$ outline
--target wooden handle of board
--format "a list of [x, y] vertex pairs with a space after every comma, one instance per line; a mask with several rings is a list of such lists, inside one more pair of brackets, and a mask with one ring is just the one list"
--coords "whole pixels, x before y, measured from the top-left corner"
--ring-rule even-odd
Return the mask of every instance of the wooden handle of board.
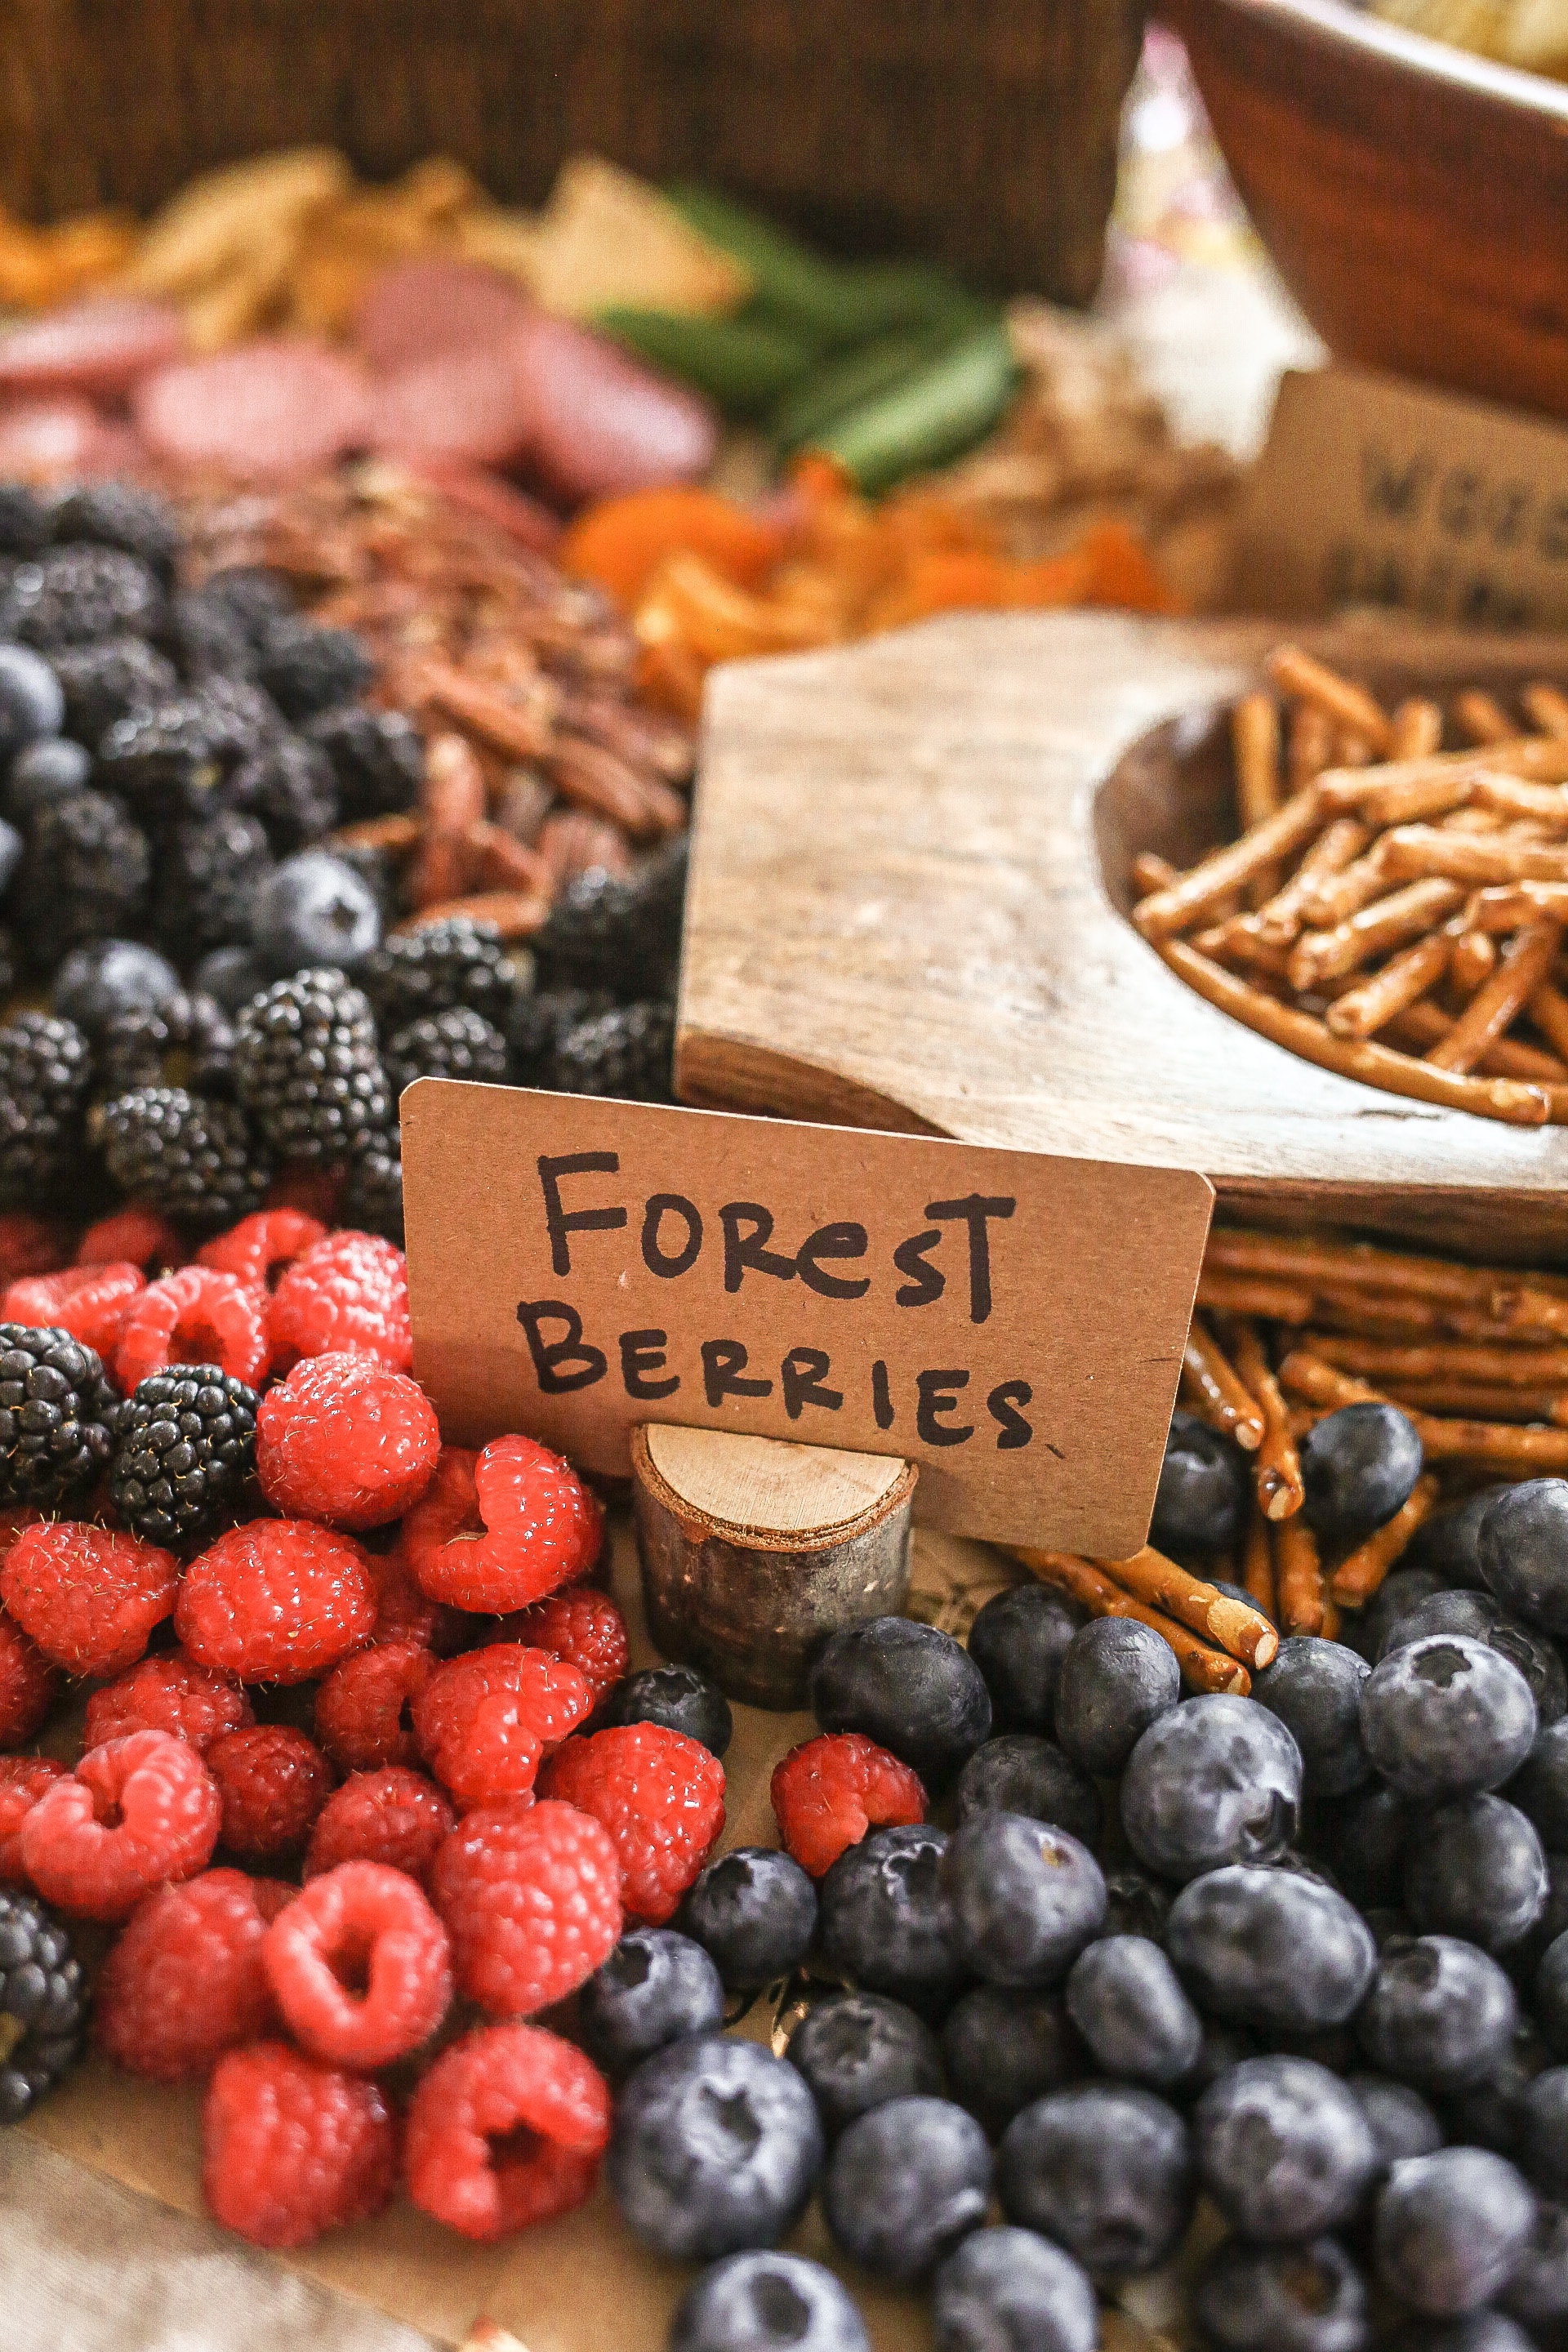
[[915, 1467], [905, 1461], [713, 1431], [650, 1423], [632, 1435], [634, 1502], [647, 1619], [660, 1649], [710, 1675], [730, 1696], [765, 1708], [802, 1706], [810, 1659], [824, 1639], [846, 1625], [901, 1610], [908, 1592]]

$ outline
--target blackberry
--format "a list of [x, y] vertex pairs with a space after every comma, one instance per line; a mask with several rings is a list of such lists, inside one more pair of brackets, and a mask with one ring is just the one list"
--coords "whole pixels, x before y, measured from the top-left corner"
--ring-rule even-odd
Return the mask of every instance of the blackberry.
[[17, 564], [12, 574], [6, 599], [12, 633], [25, 643], [45, 652], [125, 633], [145, 635], [154, 632], [163, 616], [163, 593], [153, 572], [139, 558], [112, 548], [74, 542], [47, 550], [35, 561]]
[[422, 739], [411, 721], [401, 712], [369, 709], [356, 703], [328, 709], [310, 720], [303, 730], [308, 740], [327, 755], [336, 774], [345, 821], [407, 811], [417, 803], [423, 774], [424, 756]]
[[103, 1099], [177, 1082], [187, 1083], [190, 1092], [205, 1096], [231, 1095], [234, 1034], [226, 1015], [213, 997], [198, 992], [179, 992], [155, 1007], [133, 1007], [113, 1017], [102, 1032], [97, 1049], [98, 1091]]
[[40, 809], [34, 823], [15, 895], [17, 920], [32, 959], [42, 968], [52, 968], [65, 952], [87, 940], [124, 935], [135, 929], [145, 907], [151, 866], [148, 841], [114, 799], [93, 790], [63, 796]]
[[61, 1329], [0, 1323], [0, 1486], [10, 1501], [47, 1507], [96, 1475], [109, 1458], [117, 1401], [96, 1351]]
[[99, 749], [100, 776], [104, 784], [122, 795], [139, 815], [152, 822], [165, 823], [205, 813], [222, 778], [228, 744], [221, 715], [208, 700], [189, 696], [163, 702], [152, 709], [134, 711], [114, 723], [102, 738]]
[[228, 1225], [260, 1207], [271, 1181], [271, 1166], [260, 1154], [245, 1114], [232, 1105], [174, 1087], [140, 1087], [117, 1097], [94, 1115], [93, 1128], [111, 1179], [126, 1194], [146, 1200], [168, 1215], [216, 1228]]
[[80, 1114], [91, 1075], [89, 1041], [73, 1023], [29, 1011], [0, 1030], [0, 1205], [37, 1208], [71, 1171], [78, 1150]]
[[532, 944], [549, 985], [608, 989], [626, 1002], [672, 993], [679, 962], [680, 919], [685, 881], [684, 844], [679, 853], [668, 852], [636, 878], [618, 878], [597, 866], [573, 878], [555, 903]]
[[48, 543], [53, 523], [46, 502], [35, 490], [19, 482], [0, 483], [0, 554], [9, 557], [35, 555]]
[[642, 1003], [616, 1008], [571, 1027], [559, 1041], [551, 1065], [551, 1084], [559, 1092], [649, 1102], [672, 1102], [673, 1010], [666, 1003]]
[[258, 1396], [253, 1389], [213, 1364], [174, 1366], [143, 1379], [116, 1415], [110, 1470], [110, 1495], [115, 1510], [132, 1532], [156, 1544], [205, 1539], [240, 1507], [245, 1483], [254, 1465]]
[[385, 1069], [395, 1097], [420, 1076], [476, 1080], [494, 1084], [506, 1083], [509, 1048], [501, 1033], [477, 1013], [460, 1007], [411, 1022], [391, 1038], [385, 1049]]
[[218, 946], [249, 943], [254, 894], [274, 867], [264, 826], [255, 817], [220, 812], [177, 824], [164, 845], [159, 863], [153, 916], [153, 929], [165, 948], [181, 956], [198, 955]]
[[85, 746], [96, 746], [114, 723], [133, 712], [152, 709], [176, 698], [179, 683], [173, 665], [142, 638], [121, 635], [92, 645], [60, 649], [51, 663], [65, 696], [65, 724], [67, 732]]
[[337, 968], [318, 966], [279, 982], [241, 1012], [237, 1024], [235, 1070], [238, 1096], [280, 1158], [336, 1164], [357, 1159], [392, 1122], [392, 1098], [377, 1050], [375, 1027], [365, 995]]
[[377, 1234], [402, 1247], [405, 1238], [403, 1171], [395, 1132], [375, 1137], [353, 1164], [342, 1208], [342, 1223], [351, 1227]]
[[37, 1899], [16, 1890], [0, 1891], [0, 2125], [18, 2122], [56, 2085], [80, 2056], [88, 1997], [85, 1976], [64, 1923]]
[[238, 623], [253, 647], [258, 646], [275, 623], [294, 614], [294, 598], [284, 577], [261, 566], [236, 566], [212, 572], [204, 583], [203, 593], [222, 605]]
[[227, 770], [258, 755], [285, 734], [285, 724], [276, 704], [260, 685], [247, 677], [216, 674], [202, 679], [191, 688], [192, 697], [206, 714], [216, 750]]
[[207, 591], [182, 591], [172, 598], [163, 637], [183, 677], [195, 684], [216, 675], [247, 678], [255, 672], [256, 652], [242, 623], [225, 602]]
[[358, 976], [384, 1033], [389, 1034], [421, 1017], [463, 1007], [504, 1028], [521, 976], [518, 965], [505, 951], [495, 926], [453, 916], [387, 940], [366, 961]]
[[89, 541], [136, 557], [163, 581], [172, 581], [181, 541], [179, 527], [172, 508], [161, 495], [128, 482], [111, 479], [88, 483], [67, 490], [53, 506], [53, 536], [58, 542]]
[[289, 719], [298, 724], [363, 692], [374, 675], [374, 665], [362, 641], [349, 631], [321, 627], [303, 618], [289, 617], [273, 622], [260, 639], [258, 670], [259, 678]]
[[608, 992], [568, 989], [522, 992], [514, 997], [506, 1026], [516, 1083], [543, 1087], [552, 1083], [552, 1070], [557, 1045], [570, 1030], [613, 1010], [616, 1003]]
[[223, 789], [225, 806], [259, 820], [275, 850], [286, 855], [318, 841], [337, 824], [339, 811], [338, 788], [331, 763], [324, 753], [297, 736], [286, 733], [277, 736], [237, 768]]

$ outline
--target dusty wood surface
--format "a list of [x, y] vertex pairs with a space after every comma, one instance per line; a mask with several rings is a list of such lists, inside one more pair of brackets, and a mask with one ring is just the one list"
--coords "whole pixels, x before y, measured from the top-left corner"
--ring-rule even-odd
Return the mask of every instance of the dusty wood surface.
[[[1140, 847], [1189, 858], [1228, 829], [1219, 758], [1193, 752], [1220, 709], [1253, 680], [1279, 625], [1257, 622], [1161, 623], [1094, 614], [954, 617], [858, 646], [720, 670], [709, 688], [681, 991], [676, 1077], [683, 1099], [1128, 1161], [1196, 1167], [1248, 1213], [1363, 1223], [1501, 1256], [1568, 1255], [1568, 1129], [1526, 1131], [1384, 1094], [1310, 1066], [1205, 1004], [1164, 967], [1126, 920], [1128, 867]], [[1299, 641], [1364, 676], [1380, 692], [1568, 676], [1568, 643], [1468, 638], [1382, 619], [1305, 631]]]

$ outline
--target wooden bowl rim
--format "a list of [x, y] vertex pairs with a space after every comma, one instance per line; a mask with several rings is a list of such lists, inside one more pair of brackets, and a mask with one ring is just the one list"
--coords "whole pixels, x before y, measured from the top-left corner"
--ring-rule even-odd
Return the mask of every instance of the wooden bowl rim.
[[1522, 68], [1500, 64], [1369, 16], [1337, 0], [1183, 0], [1177, 15], [1239, 19], [1262, 28], [1273, 28], [1297, 40], [1346, 51], [1348, 63], [1416, 75], [1428, 83], [1445, 84], [1464, 98], [1504, 109], [1511, 114], [1532, 113], [1552, 128], [1568, 127], [1568, 85]]

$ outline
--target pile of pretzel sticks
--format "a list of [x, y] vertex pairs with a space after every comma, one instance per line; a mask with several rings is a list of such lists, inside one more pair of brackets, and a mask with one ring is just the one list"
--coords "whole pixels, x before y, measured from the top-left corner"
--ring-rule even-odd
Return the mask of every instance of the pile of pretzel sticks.
[[[1346, 1613], [1366, 1605], [1433, 1512], [1481, 1485], [1568, 1473], [1568, 1276], [1464, 1265], [1360, 1243], [1219, 1227], [1211, 1234], [1183, 1366], [1182, 1403], [1243, 1448], [1252, 1472], [1252, 1507], [1234, 1570], [1252, 1610], [1148, 1549], [1128, 1562], [1089, 1561], [1068, 1554], [1020, 1550], [1024, 1563], [1100, 1613], [1135, 1616], [1162, 1631], [1196, 1688], [1247, 1691], [1248, 1665], [1265, 1667], [1275, 1652], [1274, 1632], [1341, 1636]], [[1321, 1548], [1304, 1516], [1300, 1441], [1324, 1413], [1364, 1402], [1390, 1402], [1408, 1416], [1422, 1441], [1425, 1466], [1410, 1498], [1384, 1526], [1335, 1556]]]
[[1135, 925], [1168, 964], [1210, 1003], [1274, 1042], [1343, 1076], [1388, 1091], [1523, 1126], [1568, 1121], [1568, 966], [1562, 949], [1568, 919], [1568, 695], [1544, 681], [1524, 688], [1518, 719], [1488, 692], [1461, 692], [1447, 710], [1419, 696], [1388, 709], [1364, 688], [1294, 647], [1283, 646], [1268, 662], [1273, 688], [1247, 695], [1234, 709], [1232, 729], [1240, 837], [1182, 873], [1146, 853], [1134, 863]]

